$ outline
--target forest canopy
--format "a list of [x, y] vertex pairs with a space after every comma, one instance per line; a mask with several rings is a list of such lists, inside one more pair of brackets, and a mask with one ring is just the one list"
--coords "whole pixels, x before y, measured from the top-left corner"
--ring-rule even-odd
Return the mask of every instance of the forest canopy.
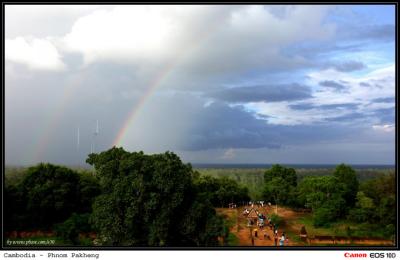
[[277, 164], [265, 170], [260, 180], [254, 178], [254, 174], [238, 173], [238, 169], [233, 175], [213, 176], [201, 173], [188, 164], [183, 163], [177, 155], [171, 152], [149, 155], [142, 152], [130, 152], [114, 147], [109, 150], [88, 156], [87, 163], [92, 166], [92, 170], [75, 169], [46, 163], [42, 163], [27, 169], [14, 169], [6, 175], [4, 194], [4, 227], [6, 232], [34, 230], [46, 230], [53, 231], [68, 243], [75, 245], [83, 245], [80, 234], [95, 234], [97, 245], [124, 246], [215, 246], [224, 245], [229, 236], [229, 227], [222, 215], [217, 214], [216, 208], [226, 207], [230, 204], [246, 205], [254, 199], [252, 189], [256, 186], [262, 186], [262, 192], [255, 197], [276, 205], [276, 211], [282, 206], [298, 209], [307, 209], [311, 211], [314, 227], [328, 227], [339, 220], [352, 221], [364, 225], [366, 231], [371, 230], [386, 237], [392, 237], [396, 229], [396, 190], [394, 173], [381, 174], [376, 177], [361, 181], [353, 168], [348, 165], [340, 164], [329, 174], [321, 175], [306, 175], [299, 179], [296, 170]]

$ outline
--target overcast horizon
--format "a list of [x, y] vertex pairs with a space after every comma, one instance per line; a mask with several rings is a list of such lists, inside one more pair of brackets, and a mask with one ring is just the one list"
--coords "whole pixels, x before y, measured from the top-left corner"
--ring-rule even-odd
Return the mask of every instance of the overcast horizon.
[[214, 5], [210, 6], [72, 5], [5, 5], [5, 162], [9, 165], [31, 165], [42, 161], [67, 165], [84, 165], [88, 153], [103, 151], [115, 145], [129, 151], [143, 151], [147, 153], [176, 152], [185, 162], [219, 164], [345, 164], [395, 165], [395, 5]]

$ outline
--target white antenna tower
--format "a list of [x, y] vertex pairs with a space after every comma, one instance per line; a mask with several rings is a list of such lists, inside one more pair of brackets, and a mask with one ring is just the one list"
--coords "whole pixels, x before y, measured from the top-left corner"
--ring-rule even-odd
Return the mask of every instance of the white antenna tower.
[[94, 153], [95, 152], [96, 144], [96, 137], [99, 133], [99, 122], [100, 121], [96, 120], [96, 128], [94, 133], [93, 134], [91, 149], [91, 153]]
[[97, 119], [96, 124], [96, 128], [95, 135], [98, 135], [99, 133], [99, 122]]
[[80, 142], [80, 130], [78, 125], [77, 134], [77, 149], [79, 152]]

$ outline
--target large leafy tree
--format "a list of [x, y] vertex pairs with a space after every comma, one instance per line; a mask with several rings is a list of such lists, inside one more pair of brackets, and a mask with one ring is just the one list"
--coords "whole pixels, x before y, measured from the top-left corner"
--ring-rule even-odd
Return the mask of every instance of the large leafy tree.
[[264, 183], [265, 181], [264, 190], [264, 198], [268, 201], [273, 201], [276, 205], [281, 204], [291, 204], [295, 191], [297, 184], [297, 176], [295, 170], [292, 168], [287, 168], [280, 165], [276, 164], [266, 171], [264, 175]]
[[128, 152], [120, 148], [113, 148], [99, 154], [90, 154], [87, 162], [95, 167], [97, 176], [100, 180], [103, 192], [94, 202], [91, 221], [101, 237], [104, 244], [138, 246], [186, 246], [217, 245], [219, 235], [223, 232], [222, 220], [218, 217], [210, 202], [199, 197], [192, 179], [197, 175], [190, 166], [182, 163], [178, 156], [170, 152], [152, 155], [146, 155], [142, 152]]
[[72, 170], [65, 167], [42, 163], [28, 169], [21, 181], [13, 185], [6, 187], [5, 196], [6, 196], [5, 211], [5, 216], [7, 220], [5, 226], [7, 230], [18, 230], [36, 228], [47, 229], [52, 228], [53, 225], [64, 221], [74, 212], [79, 213], [87, 213], [91, 211], [91, 207], [93, 200], [100, 192], [100, 188], [95, 178], [88, 173], [84, 173], [80, 174]]
[[[27, 175], [21, 183], [21, 188], [23, 196], [26, 201], [26, 222], [29, 226], [36, 227], [49, 228], [52, 224], [64, 221], [70, 216], [72, 212], [82, 212], [90, 208], [92, 198], [85, 198], [80, 195], [86, 194], [81, 192], [81, 181], [78, 173], [68, 168], [49, 164], [40, 164], [28, 169]], [[89, 195], [95, 196], [96, 192], [94, 189]], [[93, 182], [92, 186], [97, 186]]]
[[4, 188], [4, 199], [3, 197], [4, 203], [4, 227], [5, 231], [19, 230], [25, 228], [27, 225], [26, 206], [26, 202], [21, 191], [17, 185], [6, 185]]
[[240, 185], [234, 180], [226, 177], [216, 178], [209, 176], [205, 175], [196, 180], [195, 183], [198, 192], [208, 197], [209, 201], [216, 207], [220, 207], [227, 206], [228, 203], [239, 203], [244, 201], [248, 201], [250, 198], [248, 194], [248, 189]]
[[355, 221], [365, 223], [369, 230], [373, 230], [385, 235], [388, 238], [394, 238], [397, 220], [396, 215], [396, 182], [394, 173], [390, 173], [364, 182], [360, 184], [360, 189], [357, 194], [355, 207], [349, 211], [349, 218]]
[[369, 208], [373, 211], [373, 215], [368, 219], [372, 222], [379, 223], [382, 225], [396, 224], [396, 183], [395, 174], [391, 173], [382, 176], [365, 182], [360, 185], [360, 189], [365, 197], [364, 202], [365, 202], [365, 199], [372, 200], [373, 204], [373, 208], [368, 207], [370, 205], [360, 204], [364, 201], [358, 201], [359, 202], [356, 208]]
[[365, 195], [364, 191], [359, 191], [357, 194], [356, 203], [354, 208], [350, 210], [349, 218], [353, 220], [361, 223], [364, 222], [371, 222], [375, 221], [375, 213], [376, 207], [372, 199]]
[[298, 188], [299, 202], [307, 208], [311, 208], [314, 213], [314, 225], [319, 226], [326, 225], [338, 218], [344, 216], [345, 212], [345, 200], [344, 198], [345, 188], [343, 184], [339, 182], [337, 178], [333, 176], [323, 176], [321, 177], [307, 177], [303, 179]]
[[341, 164], [337, 166], [335, 170], [334, 175], [338, 180], [339, 182], [343, 184], [345, 189], [344, 192], [343, 198], [344, 198], [346, 202], [346, 207], [351, 208], [355, 205], [357, 193], [358, 192], [359, 184], [355, 170], [351, 167], [347, 165], [343, 164]]

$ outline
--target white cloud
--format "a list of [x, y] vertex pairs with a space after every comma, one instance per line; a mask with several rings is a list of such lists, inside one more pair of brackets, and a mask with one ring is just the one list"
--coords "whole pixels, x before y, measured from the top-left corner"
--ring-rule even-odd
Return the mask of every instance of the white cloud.
[[11, 38], [31, 36], [37, 38], [44, 38], [50, 36], [55, 37], [64, 35], [69, 32], [74, 22], [81, 16], [89, 14], [95, 10], [100, 9], [109, 9], [113, 6], [97, 5], [24, 5], [5, 5], [5, 38], [9, 39]]
[[392, 124], [386, 124], [384, 125], [373, 125], [372, 128], [377, 131], [390, 132], [394, 132], [395, 128], [396, 127]]
[[144, 6], [138, 6], [136, 7], [117, 7], [110, 11], [100, 10], [94, 12], [77, 20], [72, 28], [71, 32], [65, 36], [66, 48], [70, 50], [82, 52], [85, 56], [86, 63], [92, 62], [98, 59], [106, 58], [111, 59], [123, 59], [128, 56], [130, 58], [137, 58], [147, 56], [158, 49], [163, 48], [165, 43], [165, 38], [171, 29], [167, 19], [156, 9]]
[[247, 109], [261, 115], [267, 116], [267, 120], [269, 124], [284, 125], [295, 125], [310, 124], [316, 122], [322, 121], [322, 115], [318, 114], [311, 110], [307, 111], [303, 111], [293, 110], [289, 107], [290, 102], [285, 101], [281, 102], [275, 102], [271, 103], [267, 102], [255, 102], [249, 103], [245, 105], [246, 109]]
[[[281, 125], [292, 125], [311, 124], [325, 121], [325, 120], [357, 113], [365, 114], [365, 119], [369, 115], [373, 115], [375, 110], [382, 109], [389, 109], [393, 107], [393, 103], [384, 103], [374, 102], [374, 99], [381, 98], [389, 98], [395, 96], [395, 74], [394, 65], [390, 64], [389, 66], [378, 69], [362, 76], [356, 76], [331, 69], [309, 73], [306, 84], [313, 86], [313, 97], [304, 101], [294, 102], [276, 102], [272, 103], [264, 102], [257, 102], [245, 104], [245, 107], [249, 110], [267, 117], [267, 123]], [[339, 92], [334, 89], [326, 88], [319, 86], [319, 82], [328, 81], [326, 80], [341, 81], [345, 83], [341, 83], [349, 88], [344, 92]], [[348, 104], [355, 103], [359, 104], [358, 109], [335, 109], [333, 114], [331, 110], [317, 108], [318, 106]], [[290, 105], [304, 103], [314, 105], [314, 108], [302, 110], [290, 109]], [[369, 86], [361, 86], [362, 82], [371, 84]], [[373, 122], [377, 119], [372, 116], [371, 121]]]
[[61, 56], [56, 48], [50, 40], [46, 39], [36, 39], [28, 40], [22, 37], [18, 37], [12, 40], [10, 39], [6, 39], [5, 44], [5, 59], [12, 62], [19, 63], [26, 65], [31, 69], [46, 70], [61, 70], [65, 68], [65, 66], [61, 59]]
[[[283, 63], [287, 66], [293, 66], [293, 60], [282, 57], [279, 52], [280, 48], [293, 43], [307, 39], [324, 41], [330, 39], [334, 32], [334, 26], [321, 23], [328, 8], [320, 6], [297, 6], [285, 8], [285, 18], [275, 16], [268, 6], [134, 6], [114, 7], [110, 10], [98, 10], [77, 20], [68, 34], [64, 38], [64, 46], [66, 50], [82, 53], [86, 64], [101, 60], [109, 60], [116, 62], [153, 65], [163, 62], [172, 63], [180, 63], [185, 70], [195, 70], [197, 74], [201, 72], [209, 74], [246, 68], [250, 65], [265, 66], [273, 67]], [[308, 14], [312, 11], [313, 15]]]
[[230, 160], [235, 158], [236, 157], [236, 153], [235, 149], [231, 148], [229, 149], [227, 149], [223, 154], [221, 157], [221, 159]]

